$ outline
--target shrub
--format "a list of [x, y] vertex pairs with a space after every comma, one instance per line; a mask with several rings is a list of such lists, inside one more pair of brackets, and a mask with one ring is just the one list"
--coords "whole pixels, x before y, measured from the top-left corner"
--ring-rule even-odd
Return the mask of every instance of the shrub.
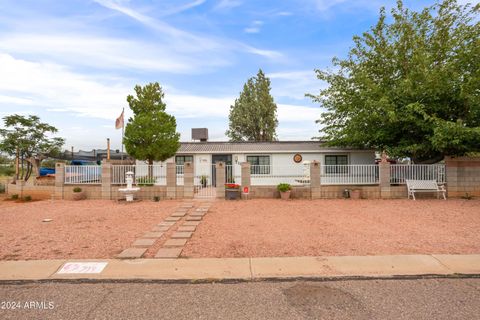
[[15, 173], [15, 169], [13, 165], [9, 166], [0, 166], [0, 176], [4, 176], [9, 177], [13, 176]]
[[82, 189], [79, 187], [75, 187], [74, 189], [73, 187], [73, 192], [76, 193], [82, 192]]
[[286, 192], [291, 190], [291, 185], [287, 183], [281, 183], [277, 185], [277, 190], [280, 192]]
[[153, 199], [155, 202], [159, 202], [160, 201], [160, 197], [158, 196], [154, 196]]
[[19, 195], [17, 194], [13, 194], [12, 196], [11, 194], [11, 199], [14, 200], [15, 200], [19, 199]]
[[32, 199], [33, 198], [29, 195], [24, 196], [24, 199], [23, 200], [27, 202], [31, 201]]
[[4, 184], [0, 182], [0, 193], [5, 193], [5, 184]]
[[153, 177], [138, 177], [136, 180], [138, 186], [153, 186], [156, 181], [157, 180]]

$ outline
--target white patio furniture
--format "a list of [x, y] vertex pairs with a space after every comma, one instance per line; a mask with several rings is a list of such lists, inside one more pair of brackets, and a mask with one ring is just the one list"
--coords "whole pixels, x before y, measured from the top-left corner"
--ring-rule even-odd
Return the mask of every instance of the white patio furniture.
[[416, 192], [436, 192], [438, 199], [440, 192], [442, 195], [444, 200], [446, 200], [446, 190], [443, 185], [439, 185], [436, 180], [405, 180], [407, 186], [408, 196], [409, 200], [411, 195], [414, 201], [416, 200], [415, 195]]

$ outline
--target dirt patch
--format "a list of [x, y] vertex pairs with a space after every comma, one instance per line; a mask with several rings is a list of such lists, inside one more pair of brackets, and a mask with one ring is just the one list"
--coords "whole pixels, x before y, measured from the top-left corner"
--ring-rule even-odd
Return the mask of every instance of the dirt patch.
[[[0, 202], [0, 259], [7, 260], [70, 258], [111, 258], [123, 250], [131, 246], [134, 240], [142, 235], [167, 216], [179, 205], [180, 201], [168, 201], [154, 202], [146, 201], [130, 204], [101, 200], [69, 201], [54, 201], [46, 200], [32, 203], [17, 203], [10, 201], [4, 201]], [[52, 222], [41, 222], [45, 219], [52, 219]]]
[[260, 199], [245, 201], [221, 201], [214, 204], [187, 244], [182, 253], [183, 257], [245, 257], [278, 256], [367, 255], [410, 254], [469, 254], [480, 253], [480, 201], [455, 199], [445, 201], [436, 199], [428, 200], [303, 200], [283, 201], [275, 199]]

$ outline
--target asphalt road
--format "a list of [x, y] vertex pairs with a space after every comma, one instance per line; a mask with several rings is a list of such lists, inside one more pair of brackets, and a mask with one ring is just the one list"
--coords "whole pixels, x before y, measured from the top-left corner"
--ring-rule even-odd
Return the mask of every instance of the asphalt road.
[[190, 284], [134, 283], [56, 283], [0, 284], [0, 319], [216, 319], [450, 319], [480, 319], [480, 279], [423, 279], [421, 280], [365, 280], [313, 282], [309, 281]]

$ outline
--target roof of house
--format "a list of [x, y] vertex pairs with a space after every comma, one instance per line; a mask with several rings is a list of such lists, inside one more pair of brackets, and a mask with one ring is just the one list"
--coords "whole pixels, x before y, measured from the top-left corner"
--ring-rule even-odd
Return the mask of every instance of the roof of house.
[[332, 147], [325, 146], [323, 142], [317, 141], [285, 141], [263, 142], [226, 142], [210, 141], [208, 142], [182, 142], [177, 154], [202, 153], [257, 153], [261, 152], [278, 153], [290, 153], [295, 152], [314, 153], [323, 152], [321, 153], [358, 151], [363, 152], [372, 150], [366, 150]]

